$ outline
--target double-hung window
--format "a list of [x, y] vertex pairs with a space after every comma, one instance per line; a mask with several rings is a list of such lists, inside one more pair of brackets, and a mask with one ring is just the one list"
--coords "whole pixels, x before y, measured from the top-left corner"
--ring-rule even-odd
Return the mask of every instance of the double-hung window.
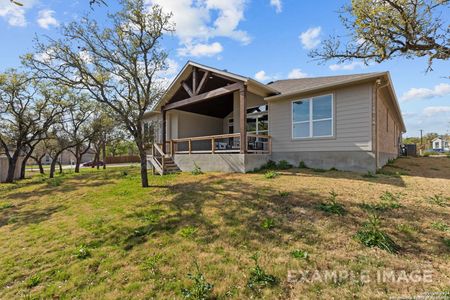
[[292, 135], [293, 139], [324, 137], [333, 137], [333, 95], [329, 94], [330, 95], [325, 95], [298, 100], [292, 102]]

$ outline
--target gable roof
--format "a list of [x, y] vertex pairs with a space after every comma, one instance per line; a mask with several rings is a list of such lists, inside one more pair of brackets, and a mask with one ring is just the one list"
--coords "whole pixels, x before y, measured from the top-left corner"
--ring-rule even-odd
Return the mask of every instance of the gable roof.
[[249, 91], [258, 94], [262, 96], [267, 96], [279, 94], [277, 90], [271, 87], [253, 79], [249, 77], [242, 76], [228, 71], [215, 68], [191, 61], [188, 61], [185, 65], [177, 75], [168, 88], [162, 97], [154, 107], [153, 112], [160, 109], [162, 105], [168, 101], [173, 95], [177, 90], [178, 87], [181, 86], [182, 81], [187, 79], [191, 73], [194, 67], [214, 73], [241, 82], [245, 83], [248, 87]]

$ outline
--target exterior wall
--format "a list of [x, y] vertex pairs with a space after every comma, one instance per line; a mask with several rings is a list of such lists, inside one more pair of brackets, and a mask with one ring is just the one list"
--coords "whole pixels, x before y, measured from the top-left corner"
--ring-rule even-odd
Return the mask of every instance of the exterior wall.
[[401, 135], [399, 120], [395, 117], [394, 108], [390, 100], [390, 97], [386, 91], [386, 89], [384, 89], [378, 93], [377, 102], [377, 134], [378, 140], [377, 144], [378, 158], [378, 167], [380, 168], [386, 164], [388, 160], [397, 158], [399, 154], [399, 143]]
[[[370, 83], [321, 93], [293, 99], [274, 101], [269, 103], [269, 132], [273, 139], [273, 152], [342, 151], [372, 151], [372, 134], [371, 121], [372, 105], [371, 101], [372, 97], [372, 87]], [[292, 101], [313, 96], [321, 95], [333, 93], [334, 105], [334, 137], [328, 138], [292, 139]]]
[[214, 135], [218, 134], [222, 134], [223, 126], [223, 119], [187, 112], [176, 110], [167, 112], [167, 139], [173, 139], [191, 137]]
[[192, 171], [195, 167], [195, 165], [199, 166], [203, 171], [210, 172], [220, 172], [243, 173], [251, 171], [264, 165], [270, 159], [270, 155], [248, 154], [190, 154], [192, 155], [184, 154], [180, 154], [178, 155], [174, 155], [174, 160], [180, 169], [187, 172]]
[[[7, 175], [8, 171], [8, 167], [9, 163], [7, 157], [5, 156], [0, 156], [0, 182], [5, 182]], [[20, 170], [23, 159], [22, 157], [19, 157], [16, 164], [15, 174], [14, 175], [14, 179], [19, 179], [20, 177]]]
[[276, 152], [272, 153], [271, 159], [275, 161], [285, 160], [294, 166], [298, 166], [300, 161], [303, 161], [309, 168], [327, 169], [326, 170], [333, 168], [344, 171], [350, 171], [362, 173], [371, 172], [376, 172], [375, 154], [369, 151], [316, 151], [318, 152], [310, 151], [305, 152], [299, 151], [294, 152]]

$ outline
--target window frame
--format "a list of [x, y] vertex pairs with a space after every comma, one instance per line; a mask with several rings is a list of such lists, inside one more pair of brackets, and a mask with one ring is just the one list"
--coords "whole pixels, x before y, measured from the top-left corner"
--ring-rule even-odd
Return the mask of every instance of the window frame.
[[[246, 112], [247, 110], [246, 121], [246, 133], [252, 134], [263, 135], [269, 135], [269, 121], [268, 104], [261, 104], [255, 106], [247, 107]], [[259, 130], [259, 119], [265, 116], [267, 116], [267, 130]], [[247, 119], [249, 119], [250, 118], [255, 118], [255, 131], [248, 131], [247, 128], [248, 124]], [[262, 107], [262, 106], [266, 107], [266, 110], [261, 112], [248, 113], [249, 110], [256, 108]], [[263, 133], [259, 132], [262, 131]]]
[[[296, 99], [291, 101], [291, 136], [292, 140], [297, 140], [320, 139], [327, 139], [335, 137], [335, 110], [334, 93], [328, 93], [326, 94], [321, 94], [305, 98]], [[331, 118], [326, 118], [314, 120], [313, 115], [313, 106], [314, 98], [318, 98], [330, 95], [331, 99]], [[309, 101], [309, 121], [294, 121], [294, 103], [302, 101]], [[331, 121], [331, 135], [314, 136], [313, 131], [313, 126], [314, 122], [325, 121]], [[309, 123], [309, 136], [303, 137], [294, 137], [294, 125], [302, 123]]]

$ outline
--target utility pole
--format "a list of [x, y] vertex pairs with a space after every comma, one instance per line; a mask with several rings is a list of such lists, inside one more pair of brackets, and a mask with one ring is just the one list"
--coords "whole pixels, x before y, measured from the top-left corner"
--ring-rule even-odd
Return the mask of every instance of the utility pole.
[[421, 148], [423, 145], [423, 131], [424, 130], [420, 129], [420, 136]]

